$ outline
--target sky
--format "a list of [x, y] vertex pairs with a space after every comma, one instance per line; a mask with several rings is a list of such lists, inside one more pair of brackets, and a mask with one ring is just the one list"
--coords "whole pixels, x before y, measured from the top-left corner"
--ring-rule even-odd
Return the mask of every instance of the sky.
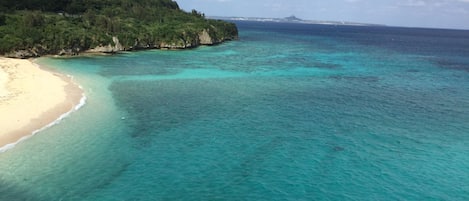
[[195, 9], [209, 16], [264, 17], [270, 17], [281, 18], [293, 15], [301, 19], [358, 22], [365, 23], [382, 24], [392, 26], [419, 27], [441, 28], [464, 29], [469, 29], [469, 0], [176, 0], [181, 8], [187, 11]]

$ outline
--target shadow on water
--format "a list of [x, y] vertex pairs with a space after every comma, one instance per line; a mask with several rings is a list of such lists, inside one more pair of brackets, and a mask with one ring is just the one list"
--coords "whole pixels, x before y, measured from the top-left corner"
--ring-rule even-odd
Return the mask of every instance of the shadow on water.
[[128, 170], [131, 163], [128, 163], [123, 165], [108, 177], [102, 181], [94, 187], [94, 190], [99, 189], [103, 189], [107, 187], [112, 184], [115, 180], [119, 178]]
[[466, 62], [452, 60], [446, 59], [437, 59], [439, 60], [435, 60], [431, 61], [434, 63], [438, 66], [442, 68], [456, 70], [469, 72], [469, 63], [464, 63]]
[[38, 201], [42, 200], [40, 199], [35, 195], [26, 189], [20, 187], [16, 185], [5, 183], [7, 182], [1, 181], [0, 182], [0, 201]]
[[222, 102], [225, 100], [216, 96], [227, 96], [232, 97], [235, 95], [227, 94], [221, 87], [216, 87], [223, 84], [217, 81], [200, 80], [184, 80], [170, 81], [160, 80], [162, 81], [118, 82], [113, 83], [110, 88], [117, 100], [119, 106], [126, 109], [131, 114], [139, 114], [129, 119], [135, 119], [126, 122], [135, 129], [131, 134], [131, 138], [141, 139], [139, 146], [147, 147], [150, 142], [147, 138], [162, 132], [168, 131], [204, 117], [221, 110], [230, 110], [229, 107], [225, 107], [228, 103]]
[[319, 61], [317, 62], [313, 62], [311, 67], [323, 69], [335, 69], [342, 68], [343, 66], [339, 64], [331, 63], [319, 62]]
[[338, 81], [344, 80], [349, 81], [367, 82], [375, 83], [373, 82], [379, 82], [380, 80], [381, 79], [377, 76], [348, 76], [332, 75], [334, 76], [329, 76], [329, 78]]
[[231, 170], [232, 173], [230, 182], [220, 188], [227, 188], [238, 185], [246, 180], [254, 174], [255, 174], [257, 170], [261, 168], [264, 161], [274, 153], [282, 144], [286, 140], [281, 137], [276, 137], [266, 143], [260, 145], [254, 149], [252, 153], [247, 155], [243, 160], [241, 160], [238, 167]]

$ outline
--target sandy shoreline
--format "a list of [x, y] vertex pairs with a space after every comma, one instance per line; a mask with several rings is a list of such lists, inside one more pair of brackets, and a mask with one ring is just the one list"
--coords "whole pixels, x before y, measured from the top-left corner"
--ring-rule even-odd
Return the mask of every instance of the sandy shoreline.
[[44, 70], [29, 60], [12, 59], [0, 57], [0, 153], [7, 145], [9, 146], [26, 137], [31, 136], [34, 132], [43, 128], [60, 118], [64, 114], [74, 110], [75, 106], [79, 104], [83, 96], [83, 92], [77, 85], [73, 83], [71, 78], [57, 73]]

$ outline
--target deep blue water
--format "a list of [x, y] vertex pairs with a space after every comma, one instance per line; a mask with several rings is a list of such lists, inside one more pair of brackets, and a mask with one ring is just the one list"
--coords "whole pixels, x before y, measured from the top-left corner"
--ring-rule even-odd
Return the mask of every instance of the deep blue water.
[[43, 59], [38, 62], [73, 76], [83, 87], [88, 98], [87, 105], [60, 124], [0, 155], [0, 200], [469, 200], [469, 31], [383, 27], [366, 27], [239, 22], [240, 40], [214, 46], [185, 51], [149, 51], [125, 53], [112, 56], [65, 59]]

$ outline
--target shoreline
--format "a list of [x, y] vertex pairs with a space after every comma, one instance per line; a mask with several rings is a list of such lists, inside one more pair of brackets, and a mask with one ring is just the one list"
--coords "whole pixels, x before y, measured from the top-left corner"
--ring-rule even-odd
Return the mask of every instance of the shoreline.
[[22, 141], [58, 123], [71, 113], [77, 110], [84, 105], [86, 98], [80, 86], [73, 82], [73, 78], [41, 67], [32, 60], [15, 59], [0, 57], [0, 153], [9, 150]]

